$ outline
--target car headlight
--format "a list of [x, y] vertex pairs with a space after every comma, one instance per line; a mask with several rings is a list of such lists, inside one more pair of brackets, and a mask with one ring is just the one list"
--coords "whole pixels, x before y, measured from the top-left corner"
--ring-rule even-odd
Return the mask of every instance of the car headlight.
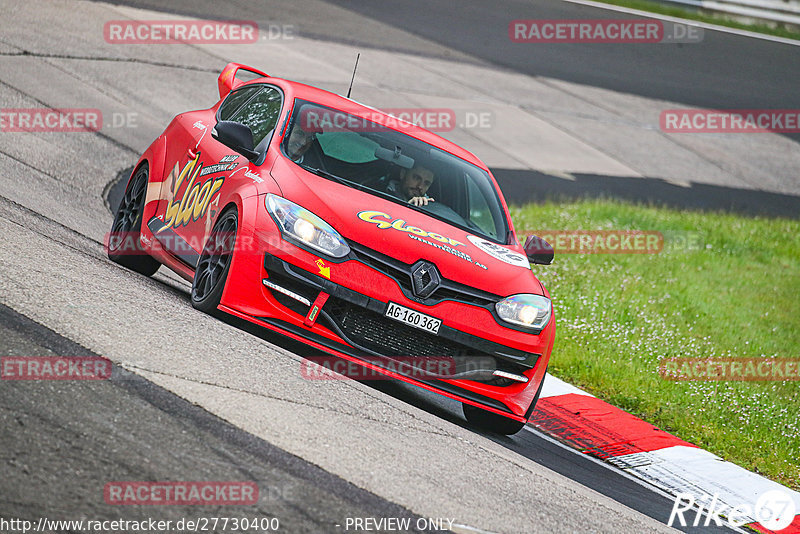
[[516, 325], [538, 329], [544, 328], [547, 324], [551, 316], [551, 300], [543, 296], [528, 294], [516, 294], [508, 297], [496, 303], [495, 308], [500, 318], [507, 322]]
[[265, 206], [283, 233], [308, 246], [322, 253], [339, 259], [349, 254], [350, 250], [349, 246], [336, 230], [322, 219], [304, 208], [286, 199], [273, 194], [267, 194], [265, 200]]

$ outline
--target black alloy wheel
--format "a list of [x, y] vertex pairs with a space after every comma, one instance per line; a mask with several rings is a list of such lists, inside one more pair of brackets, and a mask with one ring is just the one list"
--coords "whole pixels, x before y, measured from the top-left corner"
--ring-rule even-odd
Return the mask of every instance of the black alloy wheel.
[[109, 236], [107, 250], [108, 257], [114, 262], [146, 276], [151, 276], [158, 270], [160, 263], [150, 256], [143, 250], [140, 240], [140, 236], [149, 172], [148, 164], [144, 164], [137, 169], [130, 180], [116, 213]]
[[201, 254], [195, 271], [191, 293], [191, 302], [193, 307], [206, 313], [215, 314], [219, 305], [233, 256], [238, 226], [238, 218], [236, 209], [232, 207], [225, 211], [216, 222]]

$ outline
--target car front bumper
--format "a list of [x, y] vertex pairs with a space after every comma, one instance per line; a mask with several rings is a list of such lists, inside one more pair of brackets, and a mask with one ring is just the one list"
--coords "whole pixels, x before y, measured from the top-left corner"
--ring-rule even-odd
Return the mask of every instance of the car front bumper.
[[[528, 333], [501, 326], [486, 305], [478, 301], [487, 295], [460, 295], [451, 291], [434, 304], [428, 305], [411, 299], [401, 279], [402, 265], [384, 267], [366, 247], [355, 245], [353, 254], [338, 261], [325, 258], [281, 238], [277, 230], [266, 232], [261, 224], [248, 238], [255, 246], [235, 255], [221, 309], [308, 343], [318, 348], [393, 377], [518, 420], [526, 420], [548, 364], [555, 328], [553, 319], [540, 333]], [[428, 333], [385, 316], [389, 301], [443, 320], [437, 334]], [[446, 378], [414, 369], [411, 373], [397, 372], [397, 359], [449, 358], [455, 371]], [[327, 299], [312, 315], [311, 310], [323, 293]]]

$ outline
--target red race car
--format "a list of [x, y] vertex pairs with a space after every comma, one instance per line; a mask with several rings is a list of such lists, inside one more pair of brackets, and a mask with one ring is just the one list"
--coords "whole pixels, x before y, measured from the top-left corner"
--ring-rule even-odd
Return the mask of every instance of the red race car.
[[144, 153], [132, 172], [109, 235], [107, 249], [110, 259], [149, 277], [162, 263], [192, 283], [191, 304], [206, 313], [225, 312], [334, 355], [349, 368], [364, 369], [425, 388], [462, 402], [466, 419], [482, 428], [509, 435], [519, 431], [530, 417], [541, 389], [554, 340], [555, 324], [548, 292], [531, 271], [531, 263], [549, 264], [553, 251], [535, 239], [520, 247], [503, 198], [488, 168], [471, 153], [432, 133], [348, 98], [232, 63], [223, 70], [218, 81], [221, 100], [209, 109], [179, 114]]

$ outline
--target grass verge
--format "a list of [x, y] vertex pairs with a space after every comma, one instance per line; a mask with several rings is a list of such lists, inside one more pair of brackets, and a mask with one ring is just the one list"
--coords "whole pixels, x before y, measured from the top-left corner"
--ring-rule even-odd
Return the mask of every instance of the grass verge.
[[800, 221], [695, 212], [634, 205], [608, 200], [585, 201], [512, 207], [512, 218], [520, 236], [546, 230], [654, 230], [664, 234], [664, 249], [657, 254], [557, 254], [552, 266], [535, 266], [535, 273], [551, 292], [557, 319], [556, 339], [549, 372], [702, 448], [790, 487], [800, 490], [800, 381], [736, 382], [668, 381], [659, 375], [658, 364], [666, 357], [772, 357], [800, 359]]
[[654, 13], [728, 27], [791, 39], [800, 40], [800, 30], [779, 26], [775, 27], [765, 23], [750, 23], [742, 22], [724, 14], [705, 11], [699, 11], [646, 0], [596, 0], [604, 3]]

